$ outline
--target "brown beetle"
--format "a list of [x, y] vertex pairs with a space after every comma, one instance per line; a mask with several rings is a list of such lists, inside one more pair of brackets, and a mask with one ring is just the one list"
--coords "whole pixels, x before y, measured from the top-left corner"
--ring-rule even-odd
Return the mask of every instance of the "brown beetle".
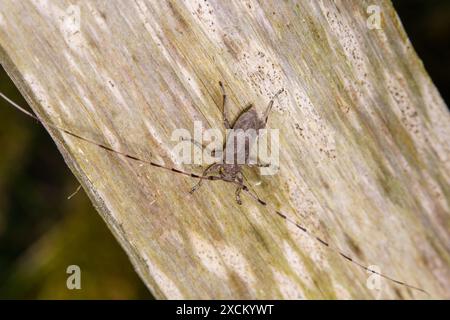
[[[233, 129], [235, 133], [246, 133], [250, 131], [250, 134], [246, 135], [244, 144], [238, 143], [238, 137], [234, 134], [229, 142], [231, 135], [228, 135], [222, 156], [222, 161], [211, 164], [205, 169], [202, 175], [204, 177], [213, 174], [218, 173], [221, 180], [238, 183], [235, 194], [237, 203], [242, 204], [240, 197], [244, 181], [243, 182], [242, 165], [252, 166], [249, 155], [252, 147], [258, 137], [256, 133], [261, 129], [265, 128], [267, 123], [269, 114], [272, 108], [275, 98], [285, 90], [283, 89], [279, 90], [270, 101], [261, 120], [255, 108], [252, 104], [243, 110], [232, 127], [228, 119], [225, 107], [226, 101], [226, 94], [223, 84], [219, 80], [219, 85], [221, 89], [222, 97], [223, 122], [225, 129]], [[231, 146], [233, 149], [233, 161], [230, 163], [226, 161], [227, 149]], [[195, 192], [201, 185], [204, 179], [201, 179], [192, 189], [190, 193]], [[270, 165], [255, 163], [259, 167], [267, 167]], [[237, 160], [244, 158], [243, 163]], [[196, 141], [192, 141], [197, 145]]]

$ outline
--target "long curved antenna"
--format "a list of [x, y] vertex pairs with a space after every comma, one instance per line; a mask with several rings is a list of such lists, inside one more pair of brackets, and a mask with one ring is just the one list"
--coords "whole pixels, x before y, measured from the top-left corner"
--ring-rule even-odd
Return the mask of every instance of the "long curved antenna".
[[57, 125], [45, 122], [38, 117], [34, 114], [28, 111], [24, 108], [20, 106], [0, 92], [0, 97], [1, 97], [13, 106], [28, 116], [38, 121], [41, 125], [45, 125], [52, 128], [56, 129], [66, 134], [99, 147], [107, 151], [118, 154], [130, 159], [169, 171], [175, 172], [183, 175], [188, 176], [199, 179], [215, 181], [220, 180], [224, 180], [219, 177], [215, 176], [203, 176], [171, 167], [167, 167], [161, 164], [156, 163], [150, 160], [142, 159], [137, 156], [124, 152], [115, 149], [111, 147], [101, 143], [95, 141], [78, 134], [72, 132], [68, 130]]
[[292, 225], [293, 225], [326, 248], [336, 253], [347, 261], [352, 263], [362, 269], [369, 272], [377, 275], [392, 282], [421, 292], [429, 295], [429, 293], [423, 289], [409, 284], [405, 282], [398, 280], [374, 270], [359, 262], [353, 258], [348, 254], [344, 253], [342, 250], [319, 237], [312, 233], [305, 227], [301, 224], [294, 220], [290, 218], [285, 214], [278, 210], [271, 204], [263, 200], [257, 195], [250, 190], [247, 186], [243, 185], [242, 187], [245, 192], [252, 198], [262, 205], [268, 208], [275, 213], [280, 217], [285, 220]]

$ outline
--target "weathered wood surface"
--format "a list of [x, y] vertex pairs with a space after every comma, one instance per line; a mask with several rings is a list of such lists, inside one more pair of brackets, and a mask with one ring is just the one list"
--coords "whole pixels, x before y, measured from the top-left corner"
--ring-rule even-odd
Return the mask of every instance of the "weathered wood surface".
[[[287, 90], [275, 104], [268, 127], [280, 129], [280, 171], [276, 176], [259, 177], [256, 169], [245, 170], [258, 195], [363, 263], [378, 266], [381, 272], [429, 291], [431, 298], [450, 298], [449, 143], [449, 113], [413, 49], [390, 2], [380, 1], [265, 1], [29, 1], [0, 0], [0, 32], [1, 62], [40, 118], [124, 151], [174, 166], [172, 131], [177, 128], [193, 129], [193, 120], [202, 120], [205, 127], [222, 128], [218, 80], [222, 80], [228, 89], [232, 117], [247, 103], [254, 102], [262, 113], [270, 97], [280, 88]], [[234, 202], [234, 187], [223, 182], [208, 182], [194, 195], [187, 194], [195, 180], [146, 166], [47, 128], [68, 164], [131, 259], [138, 272], [156, 298], [428, 298], [423, 294], [381, 279], [381, 291], [370, 289], [366, 282], [370, 275], [333, 253], [245, 195], [241, 207]], [[381, 29], [369, 30], [366, 25], [368, 6], [375, 3], [381, 10]], [[184, 165], [183, 169], [201, 172], [201, 168]], [[78, 7], [80, 11], [80, 28], [77, 23]]]

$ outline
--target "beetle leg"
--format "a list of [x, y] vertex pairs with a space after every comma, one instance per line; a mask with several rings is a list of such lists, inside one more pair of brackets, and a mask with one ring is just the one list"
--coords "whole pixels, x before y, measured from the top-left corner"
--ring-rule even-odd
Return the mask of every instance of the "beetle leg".
[[280, 89], [274, 96], [270, 101], [266, 110], [264, 113], [264, 126], [266, 125], [268, 120], [269, 114], [272, 108], [275, 98], [284, 91], [284, 89]]
[[224, 87], [221, 81], [219, 81], [220, 89], [221, 87], [222, 99], [222, 109], [223, 123], [225, 128], [227, 129], [231, 129], [231, 126], [229, 121], [227, 117], [226, 108], [225, 110], [226, 96], [227, 98]]
[[[221, 165], [220, 163], [213, 163], [205, 169], [202, 175], [204, 177], [211, 173], [220, 169]], [[190, 192], [191, 194], [195, 192], [201, 185], [203, 181], [203, 179], [200, 179], [198, 183], [192, 188]]]
[[236, 201], [240, 206], [242, 203], [241, 199], [240, 194], [243, 188], [243, 177], [241, 172], [239, 172], [236, 174], [236, 178], [239, 184], [237, 188], [236, 189], [235, 193]]

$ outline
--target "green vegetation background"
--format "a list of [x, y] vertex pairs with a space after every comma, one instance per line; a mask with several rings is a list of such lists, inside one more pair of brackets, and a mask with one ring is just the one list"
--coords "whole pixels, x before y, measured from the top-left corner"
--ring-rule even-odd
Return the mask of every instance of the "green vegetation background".
[[[0, 102], [0, 299], [150, 299], [151, 295], [135, 273], [127, 257], [92, 206], [82, 190], [71, 199], [66, 198], [77, 189], [78, 183], [68, 169], [49, 136], [41, 126], [9, 106], [4, 101]], [[448, 91], [449, 77], [450, 1], [442, 0], [397, 1], [394, 4], [416, 49], [445, 100], [449, 101]], [[2, 69], [0, 67], [0, 91], [20, 104], [26, 106], [25, 102]], [[81, 290], [67, 290], [66, 285], [66, 267], [73, 264], [81, 267]]]

